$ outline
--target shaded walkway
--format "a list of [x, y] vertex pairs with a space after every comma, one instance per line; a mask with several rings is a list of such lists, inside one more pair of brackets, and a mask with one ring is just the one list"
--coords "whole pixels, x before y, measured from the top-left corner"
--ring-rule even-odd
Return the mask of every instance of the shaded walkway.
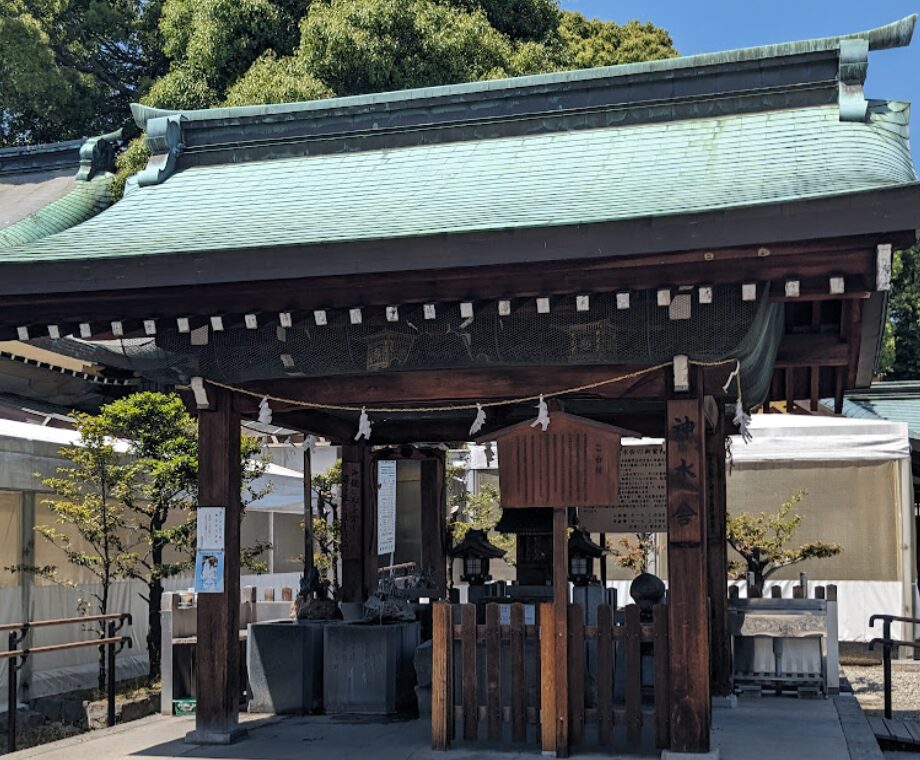
[[[363, 721], [359, 719], [346, 721], [325, 716], [244, 718], [251, 729], [248, 738], [232, 746], [203, 748], [184, 744], [182, 738], [194, 725], [193, 719], [156, 716], [147, 719], [16, 753], [16, 757], [76, 760], [124, 760], [142, 758], [184, 758], [256, 760], [300, 760], [311, 757], [324, 757], [385, 760], [439, 760], [473, 758], [510, 760], [541, 757], [538, 752], [493, 752], [461, 745], [447, 754], [429, 750], [429, 723], [423, 720]], [[722, 760], [813, 760], [817, 758], [872, 760], [872, 756], [861, 752], [850, 753], [834, 700], [800, 700], [785, 698], [742, 699], [737, 709], [722, 708], [714, 710], [714, 744], [720, 748]], [[576, 754], [580, 757], [598, 757], [602, 755]]]

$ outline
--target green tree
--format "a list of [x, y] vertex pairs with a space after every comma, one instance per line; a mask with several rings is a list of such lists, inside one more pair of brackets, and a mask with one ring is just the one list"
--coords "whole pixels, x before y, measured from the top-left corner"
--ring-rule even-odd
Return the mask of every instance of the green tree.
[[[497, 532], [495, 528], [502, 514], [498, 489], [490, 484], [483, 484], [478, 493], [465, 492], [460, 496], [453, 499], [455, 510], [450, 525], [451, 535], [455, 544], [461, 542], [470, 529], [484, 530], [488, 534], [490, 542], [507, 553], [504, 561], [512, 565], [517, 540], [514, 535]], [[450, 468], [447, 475], [451, 474]]]
[[[68, 563], [89, 573], [98, 582], [99, 590], [90, 592], [91, 601], [79, 607], [94, 614], [109, 613], [112, 583], [130, 574], [138, 558], [138, 538], [132, 530], [132, 512], [126, 504], [136, 485], [136, 470], [115, 447], [102, 420], [89, 414], [77, 414], [76, 421], [81, 437], [80, 444], [62, 448], [60, 454], [70, 465], [58, 468], [55, 476], [43, 479], [43, 483], [55, 496], [45, 501], [55, 517], [55, 525], [38, 525], [35, 531], [62, 552]], [[75, 582], [63, 575], [56, 565], [37, 567], [20, 565], [6, 569], [15, 572], [29, 572], [67, 586], [76, 586]], [[104, 690], [106, 682], [106, 663], [104, 647], [99, 650], [98, 688]], [[105, 636], [105, 621], [95, 624], [100, 639]]]
[[920, 245], [895, 253], [892, 269], [892, 289], [889, 302], [888, 316], [879, 364], [879, 373], [886, 380], [920, 380]]
[[313, 562], [318, 571], [330, 581], [330, 587], [334, 595], [338, 595], [339, 585], [338, 562], [341, 552], [341, 533], [339, 513], [339, 502], [342, 477], [342, 461], [338, 460], [327, 472], [315, 475], [311, 481], [312, 487], [316, 494], [316, 509], [312, 515], [314, 546]]
[[128, 104], [146, 92], [153, 80], [163, 74], [167, 66], [159, 30], [161, 0], [0, 0], [0, 145], [32, 144], [62, 140], [113, 131], [129, 121]]
[[781, 569], [814, 558], [825, 558], [838, 555], [843, 549], [838, 543], [809, 542], [794, 548], [787, 547], [802, 522], [802, 516], [791, 511], [808, 494], [803, 489], [791, 495], [775, 513], [743, 513], [736, 516], [729, 515], [727, 523], [727, 539], [731, 547], [742, 556], [743, 563], [732, 563], [731, 570], [743, 577], [747, 573], [753, 573], [753, 588], [762, 593], [765, 580]]

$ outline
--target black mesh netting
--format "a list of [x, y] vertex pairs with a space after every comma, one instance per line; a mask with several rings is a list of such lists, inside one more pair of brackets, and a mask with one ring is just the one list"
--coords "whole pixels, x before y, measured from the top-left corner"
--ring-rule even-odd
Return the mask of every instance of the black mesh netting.
[[686, 354], [695, 360], [742, 359], [750, 401], [765, 393], [770, 373], [756, 370], [771, 367], [781, 334], [782, 305], [769, 303], [767, 288], [761, 285], [757, 301], [743, 301], [738, 285], [714, 287], [712, 303], [700, 304], [697, 290], [672, 291], [672, 306], [658, 306], [656, 291], [633, 292], [628, 309], [618, 309], [615, 294], [591, 295], [589, 310], [577, 311], [574, 297], [553, 299], [550, 313], [538, 314], [535, 299], [512, 301], [512, 314], [500, 317], [496, 302], [478, 303], [471, 319], [462, 318], [459, 304], [437, 304], [435, 319], [425, 319], [422, 305], [400, 305], [398, 321], [388, 322], [382, 308], [364, 309], [362, 324], [351, 324], [348, 310], [329, 310], [326, 325], [316, 326], [312, 313], [303, 313], [290, 329], [280, 327], [277, 315], [260, 315], [258, 329], [248, 329], [237, 320], [220, 332], [204, 325], [187, 333], [179, 333], [173, 320], [159, 320], [156, 337], [92, 343], [71, 338], [40, 341], [55, 351], [135, 372], [153, 383], [183, 384], [196, 375], [231, 384], [283, 377], [347, 375], [397, 371], [526, 366], [654, 364], [670, 360], [675, 354]]

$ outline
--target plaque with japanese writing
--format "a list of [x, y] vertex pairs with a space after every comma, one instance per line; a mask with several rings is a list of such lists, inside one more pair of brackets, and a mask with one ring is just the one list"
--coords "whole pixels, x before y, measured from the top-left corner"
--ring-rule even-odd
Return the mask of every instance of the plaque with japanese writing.
[[615, 504], [619, 477], [620, 443], [624, 431], [616, 427], [557, 411], [550, 414], [550, 423], [546, 431], [525, 422], [489, 435], [488, 439], [497, 441], [502, 508], [559, 507], [608, 507]]

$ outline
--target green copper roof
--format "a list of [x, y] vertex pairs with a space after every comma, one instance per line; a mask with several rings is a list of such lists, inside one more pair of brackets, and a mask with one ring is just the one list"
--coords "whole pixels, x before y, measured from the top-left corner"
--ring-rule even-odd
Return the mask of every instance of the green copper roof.
[[111, 190], [113, 174], [108, 173], [94, 176], [90, 181], [74, 183], [72, 189], [64, 195], [26, 217], [0, 230], [0, 252], [4, 249], [24, 245], [62, 231], [86, 221], [108, 207], [112, 203]]
[[254, 247], [281, 246], [590, 223], [708, 211], [880, 189], [916, 181], [907, 139], [908, 108], [903, 104], [874, 104], [866, 122], [841, 121], [837, 105], [602, 129], [590, 129], [517, 137], [187, 168], [160, 184], [132, 189], [121, 201], [92, 220], [23, 248], [12, 248], [0, 254], [0, 262], [121, 258]]
[[[848, 417], [872, 419], [882, 419], [907, 423], [910, 438], [920, 440], [920, 381], [907, 381], [905, 382], [884, 382], [874, 383], [868, 390], [848, 393], [844, 399], [843, 414]], [[833, 400], [825, 400], [825, 404], [833, 409]]]

